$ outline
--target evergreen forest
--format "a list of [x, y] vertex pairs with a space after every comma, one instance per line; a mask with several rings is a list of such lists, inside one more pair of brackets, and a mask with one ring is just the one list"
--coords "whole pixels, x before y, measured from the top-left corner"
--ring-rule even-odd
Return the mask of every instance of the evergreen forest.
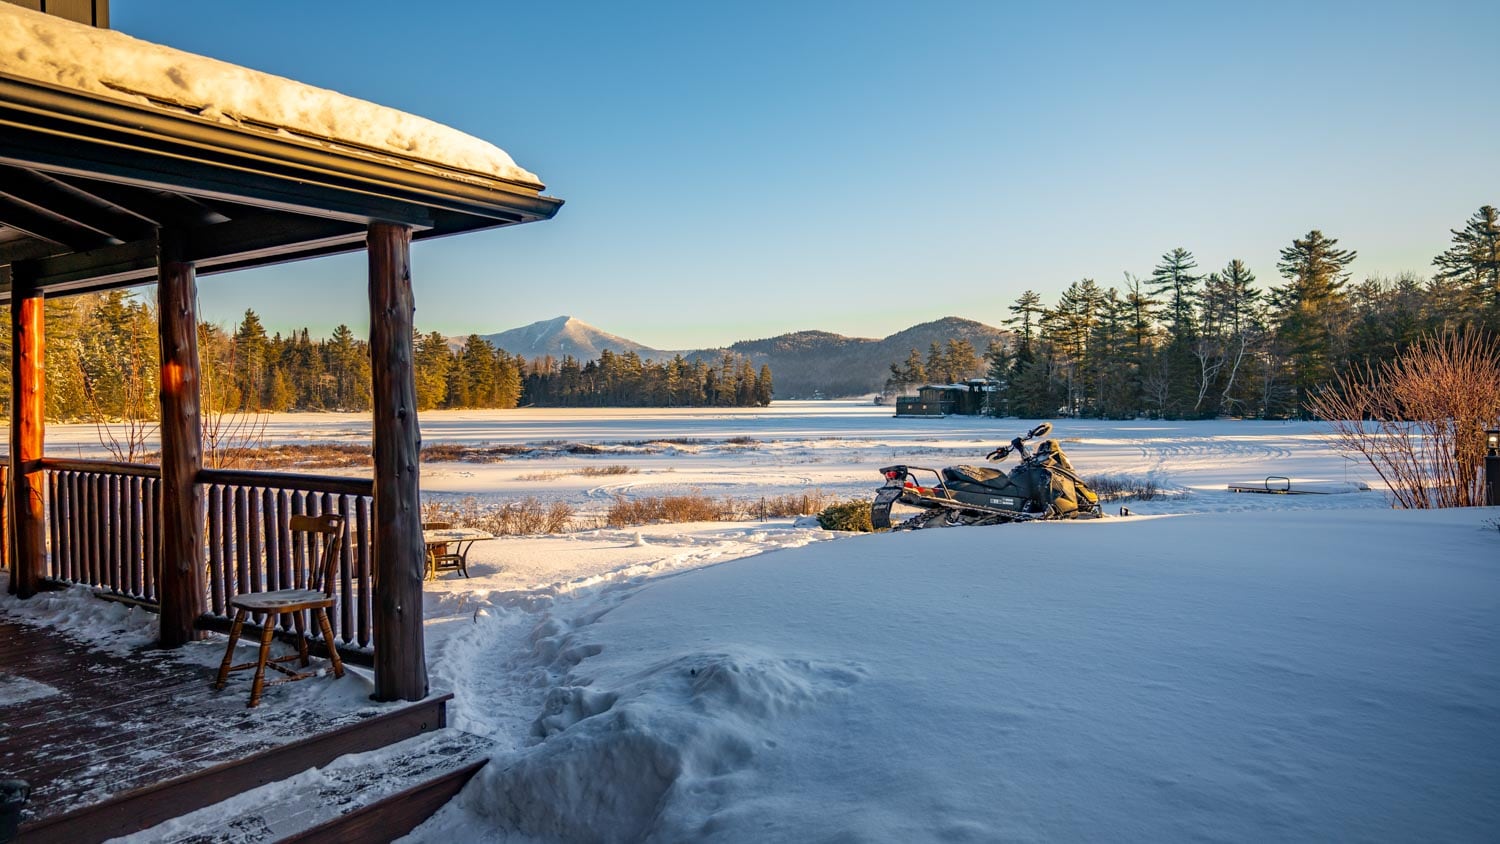
[[[513, 356], [473, 334], [457, 345], [439, 332], [414, 335], [414, 373], [418, 410], [539, 406], [749, 406], [769, 404], [773, 381], [769, 366], [755, 372], [745, 358], [727, 353], [714, 364], [677, 358], [661, 363], [606, 351], [595, 361]], [[157, 322], [149, 291], [111, 291], [45, 300], [47, 418], [60, 421], [156, 420], [159, 376]], [[306, 328], [286, 334], [268, 334], [255, 311], [249, 309], [233, 332], [205, 322], [199, 325], [202, 403], [206, 414], [229, 414], [266, 411], [365, 411], [371, 409], [369, 345], [342, 324], [327, 339], [314, 339]], [[0, 343], [0, 365], [10, 366], [9, 332]], [[4, 414], [9, 415], [9, 391], [4, 390]]]
[[1282, 249], [1274, 271], [1281, 281], [1264, 286], [1253, 269], [1237, 258], [1220, 268], [1201, 269], [1190, 250], [1172, 248], [1144, 278], [1126, 272], [1121, 285], [1106, 288], [1086, 277], [1071, 284], [1051, 308], [1031, 289], [1008, 305], [1011, 340], [990, 345], [977, 366], [963, 349], [931, 347], [925, 359], [916, 349], [890, 367], [889, 391], [984, 374], [1000, 383], [995, 410], [1000, 415], [1034, 418], [1065, 416], [1112, 418], [1309, 418], [1311, 397], [1352, 366], [1388, 361], [1420, 339], [1471, 326], [1487, 333], [1492, 344], [1500, 337], [1500, 221], [1494, 206], [1484, 205], [1451, 234], [1450, 247], [1433, 259], [1431, 275], [1371, 276], [1355, 282], [1349, 268], [1358, 254], [1316, 229]]

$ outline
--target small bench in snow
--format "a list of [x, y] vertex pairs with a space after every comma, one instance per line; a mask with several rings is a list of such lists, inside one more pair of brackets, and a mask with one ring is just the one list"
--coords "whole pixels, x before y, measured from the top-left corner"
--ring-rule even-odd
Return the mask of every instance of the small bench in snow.
[[1267, 476], [1264, 481], [1254, 482], [1232, 483], [1228, 484], [1229, 491], [1271, 494], [1342, 494], [1370, 490], [1367, 483], [1354, 481], [1295, 480], [1281, 476]]

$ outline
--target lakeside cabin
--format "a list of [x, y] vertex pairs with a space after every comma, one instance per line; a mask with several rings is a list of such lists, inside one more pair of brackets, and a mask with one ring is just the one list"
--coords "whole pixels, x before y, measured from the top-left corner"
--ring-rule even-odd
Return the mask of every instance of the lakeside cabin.
[[896, 417], [942, 417], [952, 415], [983, 415], [992, 411], [999, 384], [992, 379], [975, 378], [959, 383], [943, 385], [928, 385], [920, 387], [916, 396], [903, 396], [896, 399]]
[[[3, 474], [6, 590], [27, 607], [47, 604], [49, 591], [67, 588], [155, 613], [159, 650], [121, 656], [0, 611], [0, 678], [46, 695], [0, 697], [0, 839], [19, 831], [21, 841], [89, 842], [124, 835], [328, 761], [445, 727], [447, 694], [429, 687], [421, 614], [427, 562], [420, 517], [419, 438], [413, 366], [413, 241], [549, 220], [563, 203], [497, 146], [426, 119], [327, 90], [109, 31], [107, 0], [0, 0], [0, 304], [8, 304], [12, 346], [10, 448]], [[357, 250], [366, 253], [373, 394], [373, 476], [361, 478], [218, 469], [203, 465], [197, 302], [198, 276], [226, 273], [216, 284], [235, 284], [235, 270]], [[160, 347], [160, 464], [152, 465], [71, 458], [45, 453], [44, 300], [154, 283]], [[308, 631], [314, 657], [336, 649], [346, 663], [371, 668], [375, 703], [350, 713], [319, 712], [321, 696], [297, 683], [258, 715], [244, 706], [245, 686], [214, 694], [212, 670], [161, 655], [229, 628], [236, 596], [288, 587], [307, 559], [289, 528], [321, 514], [341, 516], [333, 601], [321, 633]], [[308, 806], [333, 807], [327, 819], [269, 816], [287, 836], [314, 826], [327, 841], [400, 836], [444, 803], [484, 761], [483, 741], [469, 737], [466, 751], [369, 811], [309, 795]], [[246, 639], [300, 641], [305, 619], [269, 613], [245, 625]]]

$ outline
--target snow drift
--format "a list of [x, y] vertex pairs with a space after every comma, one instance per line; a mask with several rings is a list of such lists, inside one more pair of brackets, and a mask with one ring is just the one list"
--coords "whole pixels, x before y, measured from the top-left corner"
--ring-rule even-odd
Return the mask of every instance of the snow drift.
[[414, 837], [528, 841], [1005, 840], [1484, 840], [1500, 825], [1500, 544], [1496, 510], [1417, 512], [1355, 511], [1215, 514], [878, 535], [772, 553], [559, 605], [531, 635], [527, 656], [510, 666], [512, 681], [546, 689], [529, 744], [499, 754], [459, 798]]

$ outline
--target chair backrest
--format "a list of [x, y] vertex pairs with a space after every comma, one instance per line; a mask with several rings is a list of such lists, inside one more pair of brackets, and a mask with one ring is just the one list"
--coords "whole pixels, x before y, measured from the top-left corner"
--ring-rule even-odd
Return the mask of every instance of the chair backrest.
[[422, 530], [435, 530], [448, 529], [452, 527], [452, 524], [448, 522], [436, 521], [431, 522], [424, 522], [420, 525]]
[[313, 550], [308, 565], [308, 582], [306, 588], [323, 591], [325, 595], [332, 597], [337, 582], [336, 573], [344, 533], [345, 521], [343, 515], [333, 514], [314, 515], [292, 515], [289, 520], [289, 528], [292, 533], [309, 533], [310, 546]]

